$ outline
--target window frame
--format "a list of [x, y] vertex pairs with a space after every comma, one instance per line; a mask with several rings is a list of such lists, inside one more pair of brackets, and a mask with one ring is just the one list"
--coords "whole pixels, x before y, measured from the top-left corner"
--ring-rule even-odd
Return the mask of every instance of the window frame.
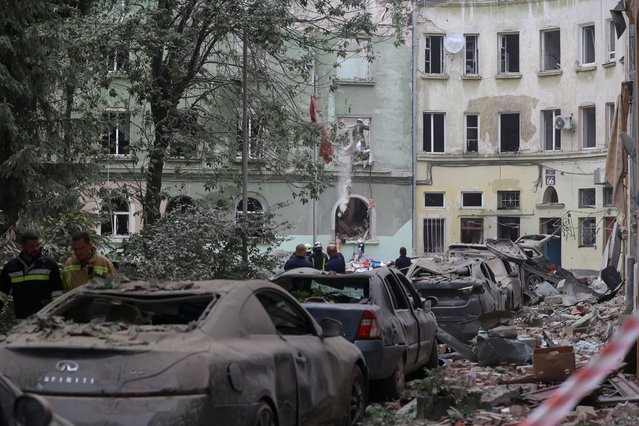
[[613, 188], [610, 186], [604, 186], [602, 189], [602, 206], [605, 207], [614, 207], [613, 200]]
[[606, 33], [606, 54], [607, 62], [614, 62], [616, 59], [616, 29], [613, 20], [610, 18], [605, 21]]
[[497, 238], [505, 238], [502, 231], [506, 227], [511, 227], [512, 225], [516, 225], [516, 231], [513, 236], [509, 237], [510, 241], [515, 241], [521, 234], [521, 218], [518, 216], [497, 216]]
[[[501, 32], [497, 34], [498, 38], [498, 74], [520, 74], [521, 70], [520, 33], [518, 32]], [[513, 49], [511, 40], [509, 45], [509, 38], [513, 36], [517, 36], [516, 47], [517, 60], [516, 69], [511, 69], [512, 66], [510, 58], [514, 52], [510, 51]]]
[[609, 147], [610, 141], [610, 136], [611, 138], [614, 122], [614, 115], [616, 106], [614, 102], [606, 102], [604, 107], [605, 109], [605, 145]]
[[[479, 209], [484, 208], [485, 204], [485, 199], [484, 192], [482, 191], [477, 191], [470, 190], [466, 191], [461, 191], [460, 196], [460, 205], [462, 209]], [[480, 205], [466, 205], [465, 202], [464, 196], [467, 195], [476, 195], [478, 194], [481, 198], [481, 200]]]
[[[521, 144], [521, 112], [500, 112], [499, 115], [499, 153], [516, 153], [520, 152]], [[515, 114], [517, 117], [517, 128], [518, 132], [516, 144], [518, 149], [512, 150], [504, 150], [504, 137], [503, 120], [505, 116], [514, 116]]]
[[[105, 124], [108, 128], [106, 132], [103, 131], [101, 141], [102, 149], [109, 151], [107, 155], [114, 157], [129, 157], [131, 154], [131, 114], [127, 109], [115, 108], [113, 109], [107, 109], [102, 112], [107, 121]], [[115, 133], [113, 144], [113, 152], [111, 152], [111, 147], [112, 135]], [[120, 125], [123, 121], [124, 125]], [[120, 144], [120, 141], [125, 142]]]
[[[424, 73], [430, 75], [446, 75], [444, 42], [445, 36], [444, 34], [432, 33], [428, 33], [424, 35]], [[432, 39], [439, 39], [439, 72], [433, 72], [433, 66], [431, 57], [431, 53], [435, 48], [432, 47]]]
[[[580, 66], [584, 67], [588, 66], [592, 66], [596, 64], [596, 29], [594, 23], [587, 23], [585, 24], [581, 24], [579, 34], [580, 32]], [[592, 56], [592, 61], [587, 61], [587, 57], [591, 54]], [[586, 44], [588, 38], [592, 44], [592, 47]], [[586, 33], [591, 32], [591, 35]]]
[[[134, 233], [134, 222], [132, 214], [132, 205], [125, 195], [115, 195], [115, 196], [104, 199], [100, 206], [100, 214], [108, 214], [110, 223], [111, 232], [104, 232], [103, 229], [104, 221], [99, 226], [99, 235], [106, 236], [113, 239], [120, 239], [129, 237], [130, 235]], [[122, 234], [117, 232], [118, 230], [118, 222], [120, 217], [126, 217], [126, 223], [127, 233]], [[115, 201], [119, 201], [128, 208], [127, 210], [113, 209], [108, 208], [108, 211], [103, 211], [108, 207], [113, 206]]]
[[[267, 131], [261, 120], [253, 110], [250, 107], [247, 111], [247, 129], [249, 134], [247, 151], [248, 159], [252, 161], [258, 161], [264, 158], [266, 145], [266, 133]], [[242, 110], [240, 109], [237, 114], [237, 130], [236, 134], [237, 144], [237, 148], [235, 156], [235, 160], [238, 161], [242, 160], [243, 152], [243, 123]], [[253, 122], [258, 119], [257, 134], [253, 135]]]
[[[579, 247], [596, 247], [597, 237], [597, 227], [596, 218], [591, 216], [586, 217], [582, 217], [578, 218], [579, 240]], [[590, 239], [586, 241], [586, 237], [590, 237]]]
[[[497, 191], [497, 210], [521, 210], [521, 191], [512, 190], [514, 191]], [[516, 206], [504, 206], [504, 204], [507, 204], [505, 199], [509, 195], [513, 195], [511, 202]], [[517, 197], [514, 197], [515, 193]], [[516, 203], [514, 200], [516, 198]]]
[[[561, 151], [561, 129], [557, 129], [554, 124], [557, 117], [561, 116], [561, 109], [552, 108], [554, 109], [547, 109], [541, 110], [541, 147], [543, 151]], [[552, 140], [551, 142], [552, 148], [548, 147], [547, 135], [549, 130], [552, 130]], [[550, 117], [550, 122], [547, 121]]]
[[[465, 153], [479, 153], [480, 126], [480, 113], [464, 113], [464, 137], [465, 143], [464, 147]], [[468, 122], [470, 117], [475, 117], [477, 121], [476, 126], [470, 126]], [[476, 139], [469, 138], [469, 130], [474, 130], [476, 133]], [[469, 147], [472, 143], [476, 144], [476, 150], [470, 150]]]
[[[485, 237], [485, 222], [483, 217], [471, 217], [473, 218], [465, 217], [461, 217], [460, 220], [460, 242], [468, 244], [483, 244]], [[478, 241], [464, 241], [465, 232], [473, 232], [478, 230], [480, 237]], [[469, 226], [468, 223], [472, 221], [482, 224], [479, 226]]]
[[[446, 207], [445, 192], [441, 191], [425, 191], [424, 194], [424, 208], [435, 209], [444, 208]], [[427, 202], [429, 195], [441, 195], [441, 204], [435, 205], [436, 204], [430, 205], [429, 206]]]
[[[368, 52], [370, 48], [371, 41], [370, 38], [362, 37], [358, 37], [356, 38], [344, 40], [346, 51], [345, 50], [346, 57], [339, 60], [335, 65], [335, 77], [338, 82], [369, 82], [373, 80], [372, 69], [371, 63], [368, 59]], [[363, 64], [362, 68], [365, 75], [362, 77], [358, 75], [350, 76], [348, 74], [340, 76], [340, 68], [343, 72], [348, 69], [341, 64], [351, 63], [349, 62], [356, 62], [360, 65]], [[356, 75], [360, 73], [352, 73]]]
[[[562, 69], [561, 64], [561, 32], [560, 28], [549, 28], [547, 29], [540, 30], [540, 71], [543, 72], [558, 71]], [[546, 35], [553, 33], [558, 33], [558, 49], [559, 53], [558, 62], [554, 67], [548, 67], [547, 63], [548, 59], [547, 56], [555, 56], [551, 53], [547, 53], [549, 49], [547, 45], [547, 41]]]
[[[596, 105], [587, 105], [580, 107], [581, 129], [581, 137], [582, 149], [595, 149], [597, 145], [596, 120], [597, 116]], [[592, 113], [588, 112], [592, 110]]]
[[578, 188], [578, 208], [596, 208], [596, 188]]
[[[423, 135], [422, 152], [430, 154], [442, 154], [446, 153], [446, 112], [425, 112], [422, 114], [423, 120], [423, 127], [422, 131]], [[435, 117], [441, 117], [441, 135], [442, 141], [436, 145], [441, 145], [441, 151], [436, 151], [435, 141], [436, 135]], [[430, 128], [430, 150], [426, 150], [427, 141], [426, 140], [427, 128]], [[429, 116], [428, 121], [430, 123], [427, 127], [427, 116]]]
[[[465, 45], [464, 48], [464, 58], [465, 62], [464, 67], [464, 75], [471, 76], [476, 76], [480, 75], [480, 65], [479, 38], [479, 34], [464, 34]], [[471, 68], [476, 72], [469, 72], [469, 63], [471, 64]], [[471, 43], [469, 43], [469, 40], [475, 40]]]
[[437, 218], [424, 218], [422, 222], [423, 252], [426, 253], [442, 253], [445, 251], [446, 243], [446, 218], [435, 217]]

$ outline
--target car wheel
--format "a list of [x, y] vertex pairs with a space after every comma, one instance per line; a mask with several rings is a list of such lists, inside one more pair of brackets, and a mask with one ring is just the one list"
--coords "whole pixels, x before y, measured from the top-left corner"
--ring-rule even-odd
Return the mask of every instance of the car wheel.
[[270, 405], [266, 402], [262, 402], [259, 407], [257, 411], [256, 418], [254, 424], [256, 426], [277, 426], [277, 421], [274, 413]]
[[542, 282], [543, 282], [543, 279], [539, 276], [532, 274], [531, 274], [527, 276], [526, 281], [526, 285], [528, 289], [532, 291], [536, 286]]
[[387, 397], [392, 400], [398, 400], [401, 396], [401, 394], [405, 388], [405, 368], [403, 356], [399, 361], [393, 373], [389, 378], [385, 380], [383, 386], [384, 392]]
[[426, 364], [426, 368], [431, 369], [436, 369], [439, 365], [439, 361], [438, 357], [439, 351], [437, 340], [434, 340], [433, 343], [430, 357], [427, 363]]
[[348, 410], [348, 421], [347, 425], [352, 426], [360, 424], [363, 420], [365, 413], [365, 386], [363, 374], [359, 366], [355, 366], [353, 370], [353, 375]]

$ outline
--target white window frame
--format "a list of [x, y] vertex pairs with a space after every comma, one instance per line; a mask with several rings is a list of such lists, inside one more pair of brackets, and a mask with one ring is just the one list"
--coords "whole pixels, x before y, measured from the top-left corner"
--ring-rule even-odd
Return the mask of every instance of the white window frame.
[[344, 41], [346, 58], [339, 58], [335, 65], [336, 69], [336, 79], [341, 82], [372, 81], [372, 73], [371, 64], [368, 59], [368, 51], [370, 47], [370, 39], [366, 38], [357, 38]]
[[616, 29], [614, 23], [612, 19], [607, 19], [605, 24], [606, 28], [606, 55], [607, 61], [612, 62], [616, 59]]
[[[590, 66], [596, 64], [596, 31], [594, 23], [589, 23], [580, 25], [580, 66]], [[587, 55], [592, 52], [592, 61], [588, 61]], [[592, 46], [590, 50], [590, 43]]]
[[[468, 191], [461, 191], [460, 196], [460, 204], [461, 208], [466, 209], [479, 209], [484, 208], [485, 202], [484, 192], [482, 191], [466, 190]], [[479, 194], [481, 197], [481, 204], [478, 206], [474, 205], [470, 206], [465, 205], [464, 202], [464, 195], [466, 195], [467, 194]]]
[[[249, 160], [259, 160], [263, 158], [266, 147], [266, 130], [264, 126], [258, 127], [257, 134], [258, 135], [252, 136], [253, 127], [256, 117], [255, 113], [251, 108], [247, 108], [247, 130], [249, 135], [248, 140], [248, 147], [247, 152]], [[242, 150], [243, 138], [243, 124], [242, 109], [239, 109], [237, 113], [237, 136], [236, 134], [237, 143], [236, 160], [241, 160], [243, 154]]]
[[[445, 192], [441, 191], [425, 191], [424, 194], [424, 208], [431, 209], [441, 209], [446, 207], [446, 201]], [[426, 198], [432, 194], [441, 195], [442, 197], [442, 201], [441, 205], [428, 205], [426, 201]]]
[[[595, 149], [597, 146], [596, 119], [597, 115], [596, 107], [593, 105], [589, 105], [580, 107], [581, 135], [582, 145], [582, 149]], [[592, 122], [585, 117], [590, 116], [589, 112], [587, 115], [587, 110], [593, 110], [592, 117], [593, 115]], [[590, 127], [590, 123], [592, 126], [592, 134], [588, 131]]]
[[[424, 34], [424, 73], [432, 75], [443, 75], [446, 73], [445, 62], [445, 53], [444, 46], [445, 34]], [[438, 66], [439, 64], [440, 72], [433, 72], [432, 69], [433, 69], [432, 60], [428, 60], [431, 56], [429, 52], [433, 51], [432, 43], [432, 39], [436, 38], [440, 40], [439, 45], [439, 54], [440, 58]], [[431, 63], [430, 70], [427, 66], [427, 63]]]
[[[102, 234], [102, 230], [100, 225], [98, 225], [98, 234], [107, 236], [113, 239], [120, 239], [127, 238], [135, 232], [135, 221], [134, 221], [132, 204], [126, 197], [122, 196], [116, 196], [115, 198], [119, 198], [128, 206], [128, 211], [112, 211], [108, 212], [110, 217], [112, 233], [110, 234]], [[126, 217], [128, 233], [126, 234], [117, 234], [117, 218], [121, 216]], [[100, 212], [104, 206], [103, 204], [100, 208]]]
[[[520, 32], [505, 32], [498, 34], [498, 74], [519, 74], [521, 71], [521, 65]], [[512, 45], [508, 45], [508, 38], [513, 35], [517, 35], [517, 43], [516, 47], [518, 56], [517, 66], [517, 70], [511, 70], [509, 57], [512, 53], [511, 49], [513, 49]]]
[[[582, 217], [578, 219], [579, 239], [579, 247], [595, 247], [597, 238], [597, 228], [596, 217]], [[585, 241], [585, 237], [591, 234], [591, 241]], [[588, 227], [588, 231], [586, 233], [586, 226]]]
[[[109, 151], [108, 155], [115, 157], [127, 157], [131, 155], [131, 116], [128, 110], [120, 108], [114, 109], [107, 109], [102, 113], [107, 116], [116, 116], [124, 118], [124, 125], [120, 127], [119, 122], [113, 123], [108, 123], [108, 142], [111, 142], [110, 134], [115, 130], [115, 135], [114, 146], [115, 150], [114, 154]], [[103, 132], [101, 142], [103, 148], [104, 150], [105, 134]], [[126, 141], [126, 145], [122, 146], [121, 145], [120, 141]], [[108, 121], [112, 121], [110, 117]]]
[[[579, 208], [596, 208], [596, 188], [578, 188], [578, 204]], [[592, 203], [587, 203], [585, 198], [592, 198]]]
[[[465, 55], [464, 74], [467, 75], [480, 75], [479, 47], [479, 34], [464, 34], [465, 41], [464, 54]], [[469, 63], [472, 64], [470, 68], [474, 68], [474, 72], [469, 72]], [[471, 43], [470, 40], [475, 40]]]
[[[561, 129], [556, 129], [554, 125], [555, 119], [561, 115], [561, 109], [546, 109], [541, 111], [541, 132], [540, 130], [541, 147], [542, 151], [557, 151], [561, 150]], [[547, 130], [552, 130], [552, 141], [549, 142], [552, 148], [548, 148], [548, 141], [546, 140]], [[549, 125], [550, 129], [546, 129]]]
[[[545, 29], [540, 31], [540, 69], [542, 72], [547, 71], [555, 71], [561, 69], [561, 33], [559, 28], [553, 28], [549, 29]], [[558, 61], [553, 68], [546, 63], [547, 59], [546, 54], [549, 49], [547, 45], [546, 35], [552, 33], [559, 33], [559, 56], [557, 59]]]
[[608, 147], [610, 143], [610, 139], [612, 132], [612, 127], [614, 123], [615, 102], [607, 102], [605, 105], [605, 143]]
[[[432, 154], [441, 154], [446, 153], [446, 113], [444, 112], [429, 111], [422, 114], [423, 119], [422, 140], [422, 152]], [[435, 131], [434, 120], [435, 116], [443, 116], [443, 130], [443, 144], [441, 151], [435, 151]], [[430, 151], [424, 149], [425, 142], [424, 138], [426, 134], [426, 126], [427, 114], [430, 121], [430, 143], [431, 141]]]
[[[480, 129], [480, 113], [465, 113], [464, 116], [464, 152], [467, 153], [474, 152], [479, 153]], [[471, 140], [474, 140], [477, 145], [477, 151], [469, 151], [468, 147]], [[470, 126], [468, 122], [468, 118], [472, 116], [476, 117], [477, 121], [476, 127]], [[475, 130], [477, 135], [476, 139], [469, 139], [469, 129]]]

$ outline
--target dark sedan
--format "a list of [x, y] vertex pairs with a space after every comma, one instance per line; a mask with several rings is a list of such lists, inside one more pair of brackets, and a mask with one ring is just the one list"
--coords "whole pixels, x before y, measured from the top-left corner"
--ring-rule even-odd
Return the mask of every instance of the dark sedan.
[[231, 425], [355, 424], [361, 420], [365, 407], [367, 368], [361, 352], [342, 337], [340, 323], [326, 319], [321, 328], [294, 298], [277, 286], [263, 281], [207, 281], [158, 284], [131, 282], [108, 286], [86, 285], [69, 292], [31, 318], [17, 325], [0, 348], [0, 371], [9, 377], [24, 391], [46, 396], [56, 412], [78, 425], [207, 425], [212, 423]]

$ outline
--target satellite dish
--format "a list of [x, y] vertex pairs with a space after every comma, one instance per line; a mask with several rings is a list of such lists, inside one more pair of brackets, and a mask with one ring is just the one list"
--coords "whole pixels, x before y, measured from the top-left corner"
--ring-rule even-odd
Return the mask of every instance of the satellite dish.
[[454, 32], [447, 35], [444, 40], [444, 47], [446, 51], [452, 54], [455, 54], [461, 51], [464, 46], [465, 42], [464, 37], [461, 33]]

